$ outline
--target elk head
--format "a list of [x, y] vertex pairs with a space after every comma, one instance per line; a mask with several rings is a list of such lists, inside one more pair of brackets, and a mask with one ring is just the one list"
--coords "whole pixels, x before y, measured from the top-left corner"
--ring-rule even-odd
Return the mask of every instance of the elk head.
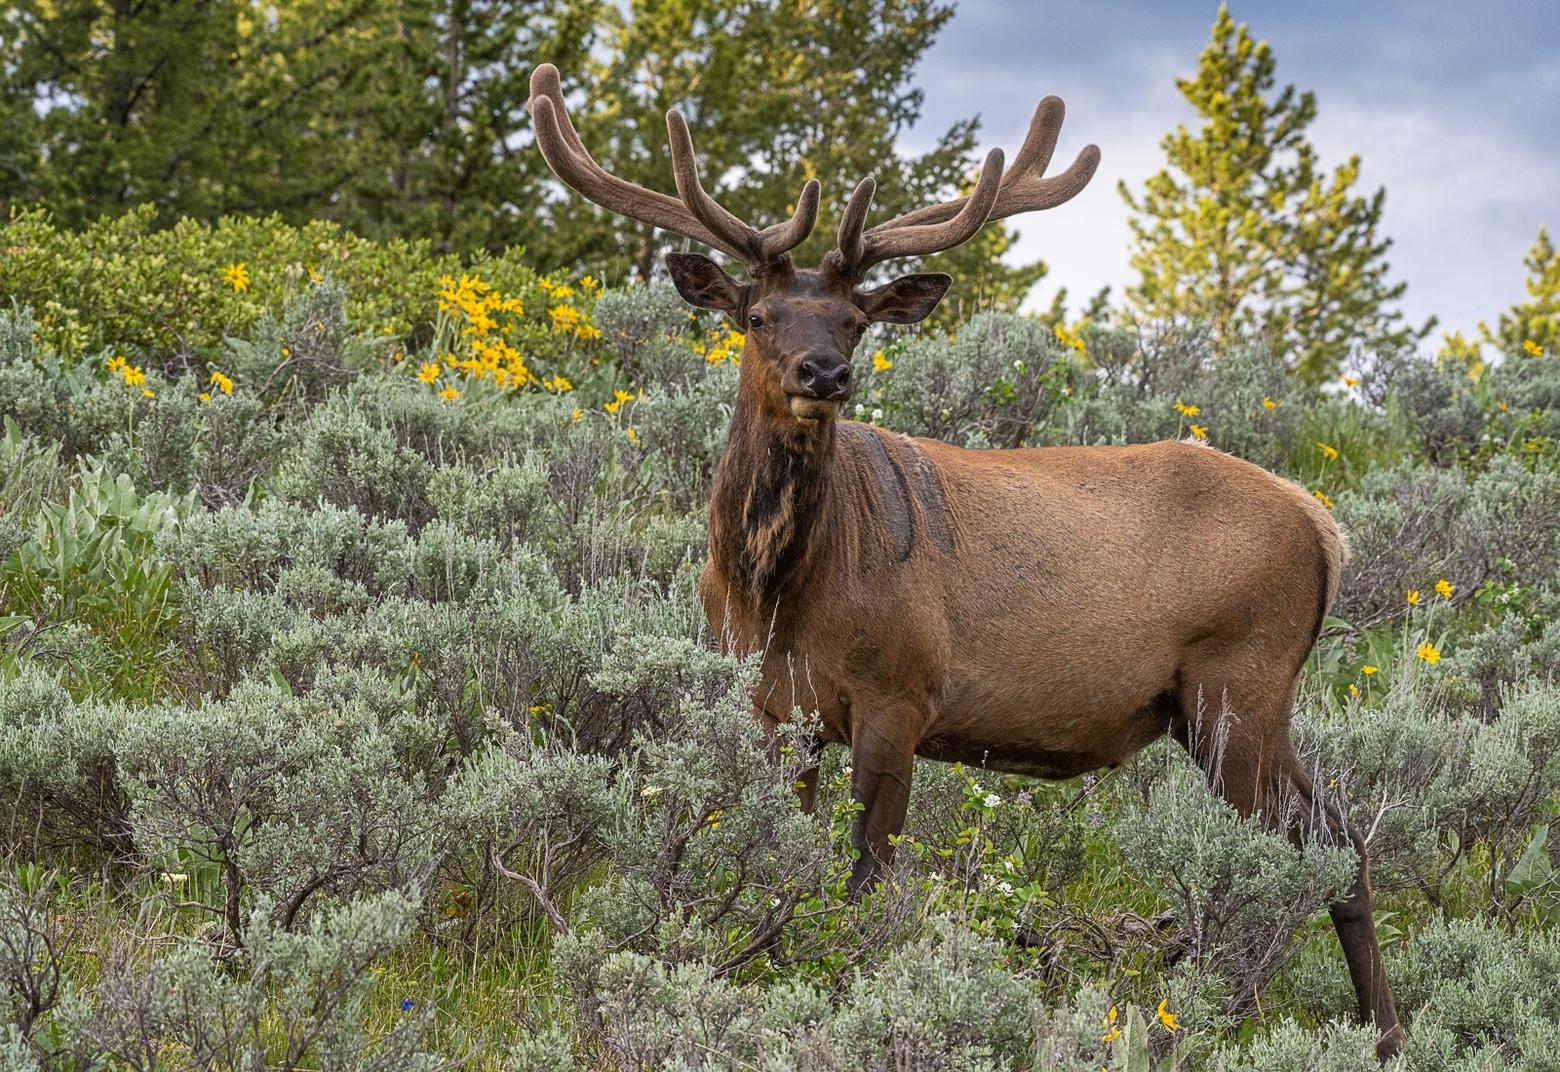
[[556, 175], [578, 193], [607, 209], [709, 246], [743, 263], [749, 279], [739, 281], [702, 253], [671, 253], [665, 259], [674, 285], [690, 305], [724, 312], [745, 335], [741, 380], [766, 415], [813, 424], [830, 421], [855, 390], [851, 356], [871, 322], [913, 324], [929, 316], [953, 281], [945, 274], [910, 274], [871, 289], [862, 286], [871, 267], [885, 261], [934, 253], [964, 243], [988, 222], [1024, 212], [1051, 208], [1072, 198], [1089, 182], [1099, 162], [1099, 149], [1088, 145], [1064, 174], [1045, 178], [1066, 110], [1060, 98], [1046, 97], [1037, 107], [1013, 168], [1005, 170], [1002, 150], [991, 150], [970, 195], [912, 211], [867, 229], [866, 221], [876, 185], [865, 177], [850, 196], [839, 225], [836, 248], [813, 270], [795, 267], [790, 253], [808, 237], [816, 222], [821, 188], [815, 178], [804, 185], [792, 217], [761, 231], [736, 218], [702, 188], [688, 125], [678, 110], [668, 111], [667, 120], [677, 199], [609, 175], [585, 150], [566, 112], [557, 69], [545, 63], [532, 72], [530, 106], [539, 149]]

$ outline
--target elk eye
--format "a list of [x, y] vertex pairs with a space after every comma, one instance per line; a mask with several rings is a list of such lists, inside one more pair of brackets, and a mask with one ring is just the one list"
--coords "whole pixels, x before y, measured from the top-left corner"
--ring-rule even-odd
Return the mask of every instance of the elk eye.
[[765, 323], [761, 316], [755, 315], [749, 315], [748, 322], [750, 326], [755, 329], [759, 329], [763, 327]]

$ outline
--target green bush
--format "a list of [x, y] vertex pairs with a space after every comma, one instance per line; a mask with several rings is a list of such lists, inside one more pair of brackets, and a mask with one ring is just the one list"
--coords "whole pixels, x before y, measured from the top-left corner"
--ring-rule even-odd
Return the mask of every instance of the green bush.
[[[1157, 746], [1116, 774], [1057, 784], [921, 762], [896, 869], [861, 901], [845, 896], [855, 805], [845, 750], [825, 752], [814, 816], [793, 801], [808, 743], [801, 729], [767, 741], [751, 718], [752, 670], [716, 653], [697, 593], [706, 540], [705, 502], [740, 376], [738, 335], [657, 287], [611, 293], [542, 278], [512, 257], [465, 265], [413, 248], [258, 220], [152, 230], [139, 215], [67, 234], [31, 214], [8, 223], [0, 349], [0, 888], [3, 1057], [23, 1067], [503, 1067], [1229, 1069], [1374, 1067], [1369, 1031], [1347, 1027], [1355, 1001], [1324, 906], [1354, 873], [1352, 852], [1307, 841], [1302, 850], [1231, 813], [1174, 745]], [[1545, 1067], [1560, 897], [1559, 489], [1553, 448], [1557, 376], [1552, 357], [1507, 361], [1475, 382], [1417, 356], [1363, 354], [1362, 380], [1312, 392], [1261, 346], [1233, 341], [1219, 361], [1197, 328], [1162, 334], [983, 314], [953, 334], [882, 335], [858, 354], [860, 419], [969, 446], [1126, 443], [1199, 434], [1332, 500], [1355, 553], [1304, 685], [1296, 729], [1319, 785], [1343, 804], [1372, 849], [1388, 968], [1411, 1021], [1403, 1068]], [[222, 271], [242, 261], [250, 284], [237, 290]]]
[[[225, 337], [241, 337], [295, 296], [306, 294], [315, 277], [336, 282], [349, 294], [347, 308], [354, 322], [389, 339], [431, 337], [437, 320], [439, 277], [473, 270], [539, 311], [545, 303], [532, 269], [511, 258], [480, 258], [468, 266], [453, 256], [436, 257], [426, 242], [372, 243], [322, 221], [295, 228], [275, 218], [226, 218], [211, 226], [186, 219], [168, 228], [155, 228], [152, 206], [143, 206], [75, 232], [59, 229], [41, 212], [19, 212], [0, 227], [7, 255], [0, 263], [0, 292], [35, 312], [37, 337], [44, 348], [72, 362], [112, 350], [157, 361], [162, 368], [217, 355]], [[223, 277], [225, 268], [243, 263], [248, 281], [240, 290]]]

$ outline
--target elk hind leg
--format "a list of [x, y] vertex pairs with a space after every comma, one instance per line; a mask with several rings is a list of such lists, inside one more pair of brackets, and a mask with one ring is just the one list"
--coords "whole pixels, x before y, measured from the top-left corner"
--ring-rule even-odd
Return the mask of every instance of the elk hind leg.
[[1371, 886], [1369, 854], [1361, 833], [1347, 823], [1336, 807], [1316, 793], [1313, 781], [1299, 760], [1286, 730], [1280, 743], [1279, 772], [1283, 788], [1292, 793], [1298, 811], [1295, 832], [1313, 831], [1335, 841], [1346, 839], [1360, 857], [1355, 880], [1343, 898], [1331, 906], [1329, 910], [1357, 996], [1361, 1021], [1374, 1023], [1381, 1033], [1377, 1046], [1377, 1056], [1384, 1061], [1397, 1054], [1403, 1040], [1403, 1031], [1387, 976], [1374, 921], [1374, 900]]
[[[1362, 1021], [1374, 1023], [1381, 1033], [1376, 1050], [1383, 1061], [1399, 1052], [1403, 1034], [1376, 933], [1368, 854], [1360, 833], [1348, 827], [1337, 809], [1320, 799], [1293, 746], [1288, 729], [1297, 681], [1268, 688], [1253, 688], [1256, 676], [1247, 664], [1244, 674], [1206, 672], [1193, 679], [1213, 683], [1219, 691], [1210, 698], [1207, 684], [1198, 692], [1182, 696], [1182, 717], [1171, 730], [1204, 769], [1216, 791], [1247, 817], [1265, 808], [1269, 823], [1276, 818], [1299, 847], [1307, 831], [1335, 839], [1348, 839], [1361, 860], [1355, 881], [1344, 897], [1328, 908], [1355, 988]], [[1233, 682], [1246, 680], [1237, 693]]]

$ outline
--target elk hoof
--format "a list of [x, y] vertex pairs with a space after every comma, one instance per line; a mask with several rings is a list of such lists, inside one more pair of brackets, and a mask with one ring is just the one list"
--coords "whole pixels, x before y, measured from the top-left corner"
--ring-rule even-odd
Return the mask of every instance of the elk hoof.
[[855, 864], [850, 878], [847, 883], [847, 891], [852, 901], [860, 900], [876, 886], [879, 880], [879, 870], [875, 860], [868, 854], [864, 854]]
[[1384, 1063], [1399, 1055], [1404, 1039], [1404, 1032], [1401, 1024], [1395, 1024], [1381, 1036], [1376, 1046], [1376, 1056], [1380, 1062]]

